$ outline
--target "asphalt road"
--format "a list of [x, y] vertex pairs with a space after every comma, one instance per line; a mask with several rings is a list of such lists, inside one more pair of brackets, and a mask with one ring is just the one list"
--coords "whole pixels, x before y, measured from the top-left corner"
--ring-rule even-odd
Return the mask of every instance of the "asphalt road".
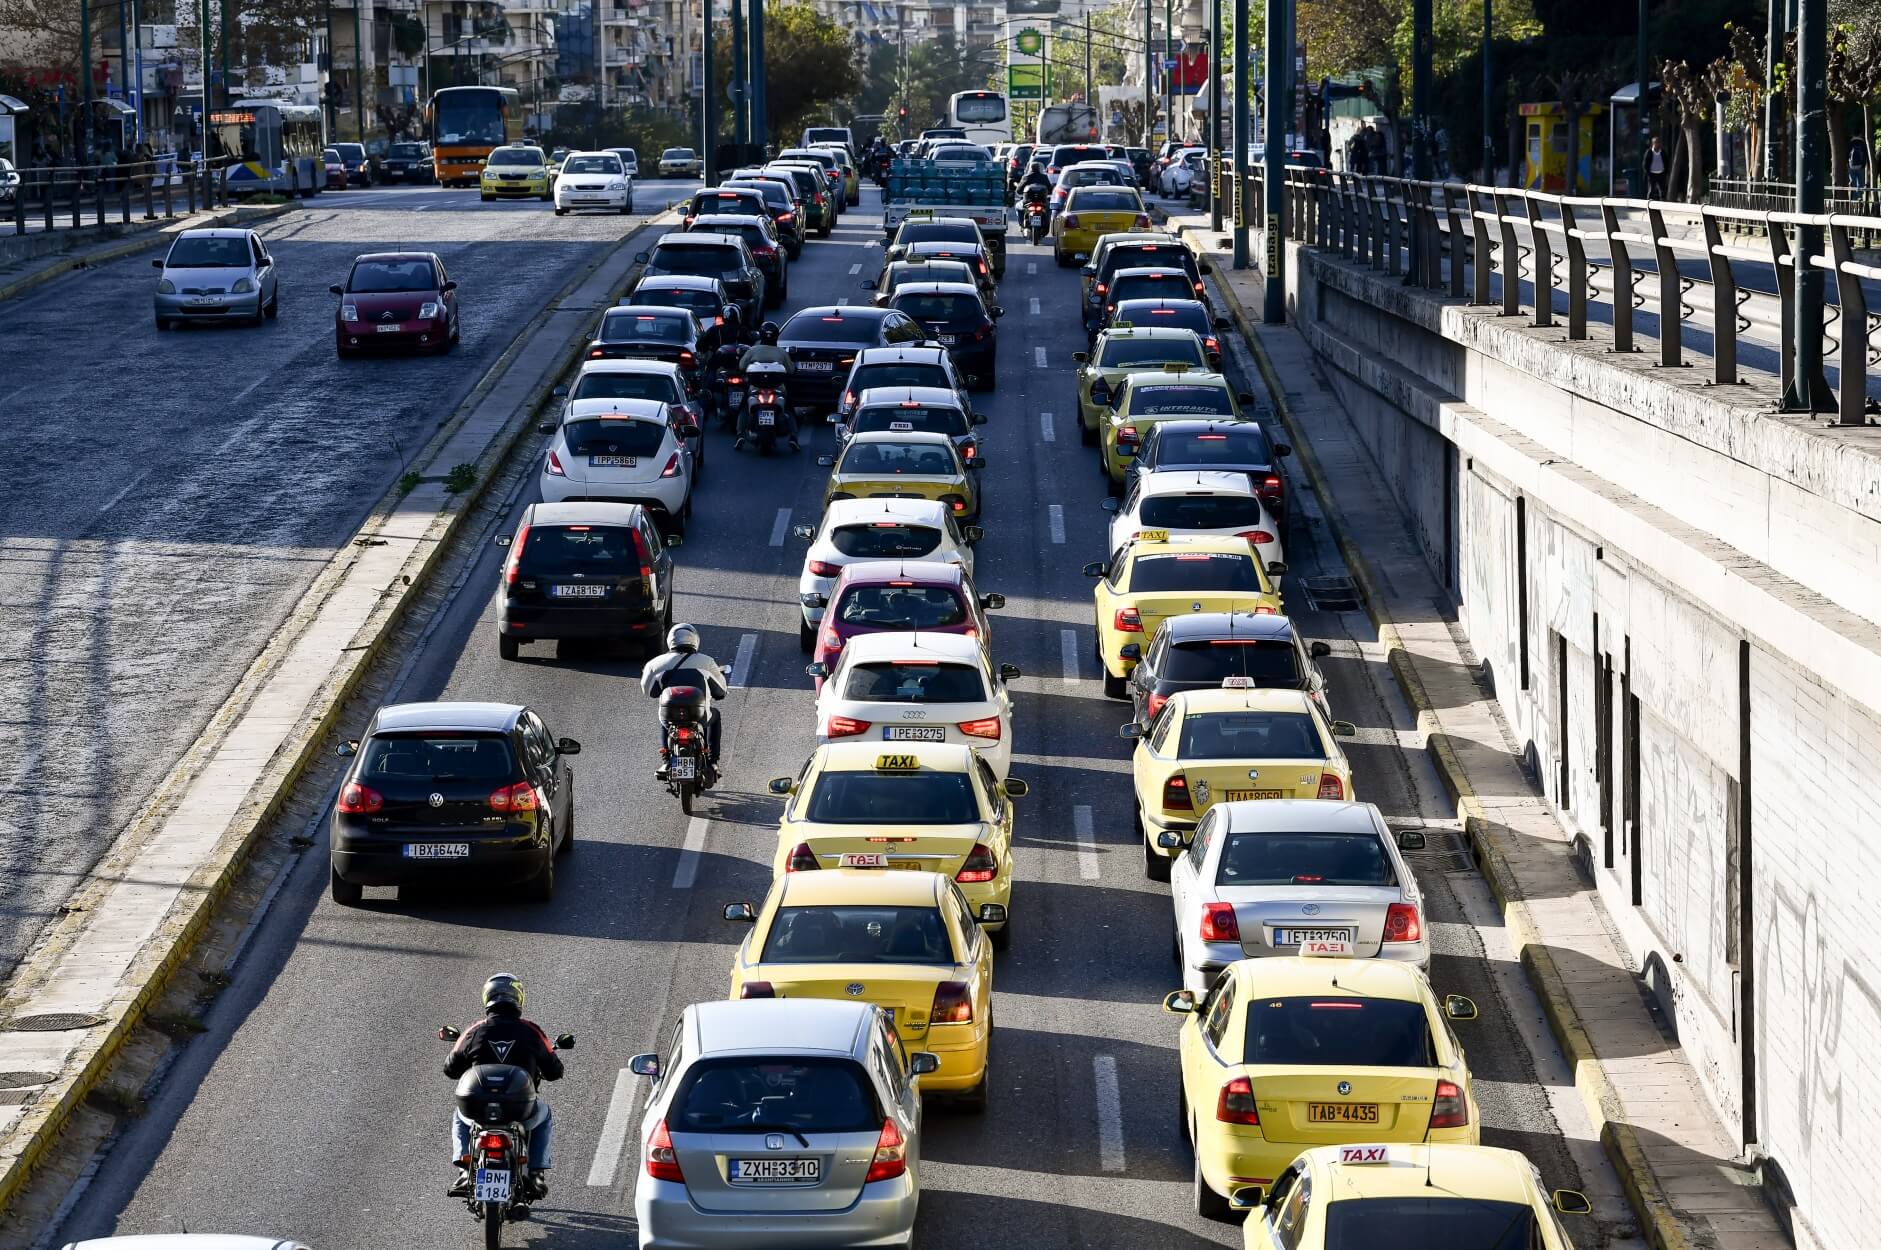
[[[0, 690], [11, 749], [0, 766], [0, 965], [10, 971], [55, 908], [144, 804], [332, 553], [533, 315], [581, 265], [680, 194], [678, 182], [643, 187], [636, 216], [553, 216], [542, 203], [480, 204], [474, 192], [418, 188], [327, 194], [261, 227], [282, 273], [280, 318], [257, 328], [196, 326], [159, 334], [150, 315], [155, 250], [70, 274], [0, 306], [6, 346], [0, 409], [9, 437], [8, 489], [0, 500]], [[338, 361], [333, 350], [330, 284], [342, 281], [355, 254], [391, 248], [435, 250], [462, 287], [462, 342], [450, 355]]]
[[[473, 1018], [481, 979], [502, 969], [524, 978], [531, 1016], [580, 1038], [565, 1081], [549, 1088], [557, 1125], [553, 1195], [505, 1244], [617, 1250], [632, 1235], [640, 1082], [622, 1072], [631, 1054], [656, 1047], [685, 1003], [723, 996], [738, 929], [719, 918], [725, 901], [763, 898], [778, 809], [763, 783], [797, 768], [812, 745], [811, 700], [794, 634], [800, 549], [786, 523], [816, 518], [826, 431], [794, 458], [734, 456], [720, 438], [681, 556], [679, 616], [700, 624], [709, 652], [740, 664], [728, 710], [727, 779], [689, 822], [652, 779], [654, 712], [634, 684], [639, 661], [597, 649], [528, 649], [522, 662], [499, 661], [494, 634], [497, 549], [487, 551], [406, 681], [401, 698], [486, 698], [527, 702], [585, 749], [576, 762], [579, 840], [546, 907], [487, 897], [403, 897], [375, 889], [359, 909], [327, 901], [324, 845], [303, 857], [226, 994], [138, 1123], [107, 1160], [59, 1239], [161, 1230], [260, 1232], [355, 1250], [465, 1247], [480, 1235], [447, 1186], [449, 1093], [435, 1026]], [[1130, 830], [1127, 756], [1115, 733], [1128, 705], [1104, 699], [1092, 665], [1090, 588], [1078, 567], [1102, 554], [1102, 481], [1072, 422], [1070, 354], [1085, 345], [1072, 314], [1076, 277], [1021, 243], [1004, 282], [1000, 388], [981, 397], [989, 462], [979, 587], [1008, 596], [992, 627], [996, 660], [1019, 664], [1013, 774], [1032, 782], [1017, 826], [1013, 948], [997, 961], [991, 1108], [979, 1118], [932, 1106], [926, 1124], [919, 1241], [926, 1246], [1178, 1247], [1239, 1244], [1239, 1229], [1200, 1221], [1188, 1211], [1190, 1165], [1177, 1128], [1176, 1022], [1158, 1009], [1174, 985], [1166, 887], [1145, 881]], [[1424, 757], [1400, 748], [1409, 721], [1360, 613], [1318, 611], [1297, 588], [1289, 601], [1309, 633], [1335, 643], [1328, 669], [1336, 711], [1363, 728], [1352, 750], [1359, 795], [1432, 830], [1431, 849], [1413, 856], [1430, 902], [1439, 990], [1472, 994], [1484, 1018], [1464, 1027], [1490, 1142], [1526, 1149], [1550, 1184], [1589, 1187], [1609, 1224], [1625, 1223], [1614, 1180], [1574, 1119], [1574, 1096], [1492, 920], [1483, 883], [1457, 858], [1453, 818]], [[855, 297], [880, 260], [869, 200], [829, 242], [811, 244], [792, 279], [802, 303]], [[1301, 495], [1289, 580], [1341, 572], [1311, 496]]]

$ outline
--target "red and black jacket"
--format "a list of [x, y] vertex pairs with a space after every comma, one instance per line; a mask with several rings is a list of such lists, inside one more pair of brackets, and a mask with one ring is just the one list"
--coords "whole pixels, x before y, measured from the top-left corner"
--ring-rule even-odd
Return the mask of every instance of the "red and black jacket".
[[526, 1069], [536, 1083], [559, 1080], [564, 1075], [564, 1066], [546, 1034], [533, 1022], [522, 1017], [520, 1011], [506, 1003], [498, 1003], [490, 1008], [484, 1019], [464, 1031], [444, 1064], [444, 1075], [456, 1079], [475, 1064], [508, 1064]]

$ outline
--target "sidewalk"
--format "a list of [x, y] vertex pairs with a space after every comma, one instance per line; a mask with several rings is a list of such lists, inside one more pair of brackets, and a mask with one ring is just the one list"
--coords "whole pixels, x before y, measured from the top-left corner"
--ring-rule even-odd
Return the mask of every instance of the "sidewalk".
[[1794, 1244], [1764, 1201], [1753, 1172], [1733, 1160], [1739, 1150], [1712, 1110], [1682, 1049], [1667, 1037], [1648, 1012], [1640, 981], [1613, 938], [1601, 899], [1576, 870], [1570, 838], [1530, 783], [1494, 701], [1480, 686], [1448, 620], [1447, 600], [1302, 336], [1289, 327], [1258, 324], [1263, 282], [1257, 270], [1233, 271], [1204, 214], [1169, 217], [1169, 225], [1213, 262], [1219, 295], [1250, 344], [1291, 438], [1297, 462], [1315, 491], [1444, 783], [1452, 791], [1479, 866], [1501, 905], [1510, 943], [1535, 987], [1591, 1119], [1651, 1244], [1661, 1250], [1788, 1250]]
[[[16, 240], [30, 241], [29, 253], [11, 260], [5, 247], [0, 247], [0, 301], [8, 300], [76, 268], [99, 264], [170, 242], [180, 230], [250, 224], [290, 211], [292, 204], [237, 206], [145, 220], [135, 218], [128, 224], [110, 221], [104, 225], [16, 235], [9, 220], [0, 231], [0, 244]], [[57, 244], [56, 250], [41, 251]]]

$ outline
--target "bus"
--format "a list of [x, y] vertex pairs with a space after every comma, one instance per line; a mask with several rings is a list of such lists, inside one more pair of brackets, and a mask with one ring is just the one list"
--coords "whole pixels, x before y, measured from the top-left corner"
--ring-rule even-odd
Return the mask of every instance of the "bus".
[[1011, 142], [1013, 137], [1011, 117], [1005, 95], [988, 89], [954, 93], [949, 99], [946, 126], [963, 128], [969, 141], [991, 148], [994, 144]]
[[316, 105], [303, 105], [274, 99], [246, 98], [209, 113], [207, 156], [211, 158], [238, 156], [241, 162], [228, 168], [227, 185], [232, 194], [312, 195], [325, 186], [324, 151], [326, 144], [323, 111]]
[[426, 106], [426, 130], [433, 150], [435, 179], [440, 185], [477, 186], [490, 151], [520, 139], [524, 117], [519, 93], [514, 87], [460, 86], [435, 90]]

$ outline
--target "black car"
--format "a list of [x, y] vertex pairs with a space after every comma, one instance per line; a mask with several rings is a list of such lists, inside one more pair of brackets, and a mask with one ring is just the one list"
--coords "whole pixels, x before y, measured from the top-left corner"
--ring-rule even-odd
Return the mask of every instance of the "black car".
[[1131, 164], [1140, 186], [1149, 186], [1152, 178], [1154, 161], [1150, 151], [1144, 147], [1125, 147], [1125, 157]]
[[523, 642], [571, 639], [624, 641], [651, 654], [659, 651], [672, 621], [674, 564], [669, 550], [679, 542], [665, 535], [642, 504], [586, 501], [562, 503], [535, 503], [525, 509], [514, 536], [502, 535], [496, 541], [510, 550], [503, 568], [497, 644], [502, 659], [516, 660]]
[[645, 359], [665, 361], [679, 366], [690, 387], [696, 390], [701, 381], [706, 360], [698, 322], [689, 309], [634, 305], [617, 307], [606, 311], [584, 354], [586, 359]]
[[1318, 641], [1305, 646], [1289, 618], [1280, 615], [1215, 612], [1173, 616], [1160, 628], [1126, 684], [1138, 725], [1146, 727], [1170, 696], [1182, 690], [1219, 689], [1229, 677], [1246, 677], [1258, 688], [1295, 689], [1309, 693], [1325, 712], [1326, 683], [1313, 660], [1331, 654], [1328, 644]]
[[766, 304], [771, 307], [780, 306], [788, 296], [788, 272], [789, 260], [786, 249], [776, 234], [767, 217], [760, 215], [705, 214], [696, 218], [689, 229], [742, 237], [766, 279]]
[[784, 244], [791, 259], [796, 259], [801, 253], [805, 239], [805, 215], [794, 182], [781, 176], [752, 174], [727, 180], [726, 186], [735, 188], [748, 187], [758, 190], [765, 200], [765, 215], [769, 217], [777, 234]]
[[1138, 327], [1190, 329], [1201, 339], [1210, 370], [1220, 372], [1222, 357], [1219, 331], [1228, 328], [1230, 322], [1224, 317], [1211, 315], [1203, 302], [1191, 299], [1126, 299], [1118, 303], [1110, 319], [1112, 324], [1127, 324]]
[[618, 304], [625, 306], [654, 306], [684, 308], [692, 312], [701, 329], [701, 343], [708, 353], [716, 349], [723, 340], [727, 309], [736, 307], [736, 302], [718, 279], [696, 275], [666, 275], [655, 278], [643, 278]]
[[1285, 528], [1287, 513], [1287, 492], [1278, 459], [1292, 454], [1289, 445], [1270, 442], [1258, 420], [1172, 419], [1153, 423], [1143, 432], [1137, 453], [1127, 471], [1130, 476], [1155, 470], [1179, 470], [1245, 472], [1276, 523]]
[[948, 242], [979, 245], [983, 249], [995, 280], [1003, 278], [1006, 260], [1004, 235], [987, 234], [973, 219], [962, 217], [937, 217], [928, 219], [910, 219], [900, 226], [885, 254], [885, 262], [908, 256], [912, 244]]
[[1102, 297], [1103, 302], [1099, 309], [1097, 331], [1116, 323], [1116, 309], [1119, 303], [1128, 300], [1182, 299], [1191, 295], [1190, 284], [1184, 271], [1178, 268], [1141, 266], [1118, 269], [1114, 273]]
[[388, 183], [398, 181], [429, 184], [436, 181], [432, 154], [429, 144], [422, 142], [399, 142], [391, 145], [381, 165], [381, 176]]
[[719, 186], [696, 191], [687, 202], [681, 220], [682, 229], [690, 230], [696, 217], [706, 214], [762, 214], [768, 216], [762, 192], [754, 187]]
[[1186, 245], [1173, 239], [1113, 243], [1102, 250], [1102, 255], [1082, 269], [1082, 275], [1087, 281], [1084, 317], [1087, 332], [1094, 334], [1096, 326], [1101, 322], [1110, 287], [1116, 275], [1121, 269], [1151, 267], [1183, 269], [1188, 275], [1193, 294], [1181, 297], [1203, 299], [1205, 292], [1202, 277], [1211, 267], [1199, 262]]
[[659, 239], [651, 253], [641, 252], [634, 257], [643, 267], [643, 279], [679, 274], [716, 278], [739, 307], [743, 324], [747, 327], [757, 325], [767, 301], [766, 292], [767, 280], [742, 238], [732, 235], [685, 232], [666, 234]]
[[328, 145], [338, 153], [345, 168], [348, 187], [371, 187], [374, 181], [372, 162], [363, 144], [355, 142], [342, 142]]
[[997, 331], [995, 322], [1004, 310], [987, 308], [976, 285], [950, 282], [911, 282], [898, 285], [888, 306], [910, 315], [950, 353], [959, 371], [971, 378], [974, 389], [989, 389], [996, 383]]
[[834, 408], [857, 353], [869, 347], [923, 342], [928, 335], [915, 320], [893, 308], [834, 305], [807, 308], [793, 315], [780, 331], [779, 344], [792, 359], [792, 375], [788, 385], [792, 405], [825, 410]]
[[534, 710], [498, 703], [439, 702], [392, 705], [377, 710], [360, 740], [345, 744], [339, 753], [350, 760], [331, 820], [330, 891], [335, 903], [358, 904], [364, 887], [477, 880], [491, 901], [503, 901], [514, 886], [524, 898], [548, 902], [554, 890], [554, 857], [571, 848], [574, 831], [573, 774], [564, 757], [579, 753], [579, 742], [554, 738]]

